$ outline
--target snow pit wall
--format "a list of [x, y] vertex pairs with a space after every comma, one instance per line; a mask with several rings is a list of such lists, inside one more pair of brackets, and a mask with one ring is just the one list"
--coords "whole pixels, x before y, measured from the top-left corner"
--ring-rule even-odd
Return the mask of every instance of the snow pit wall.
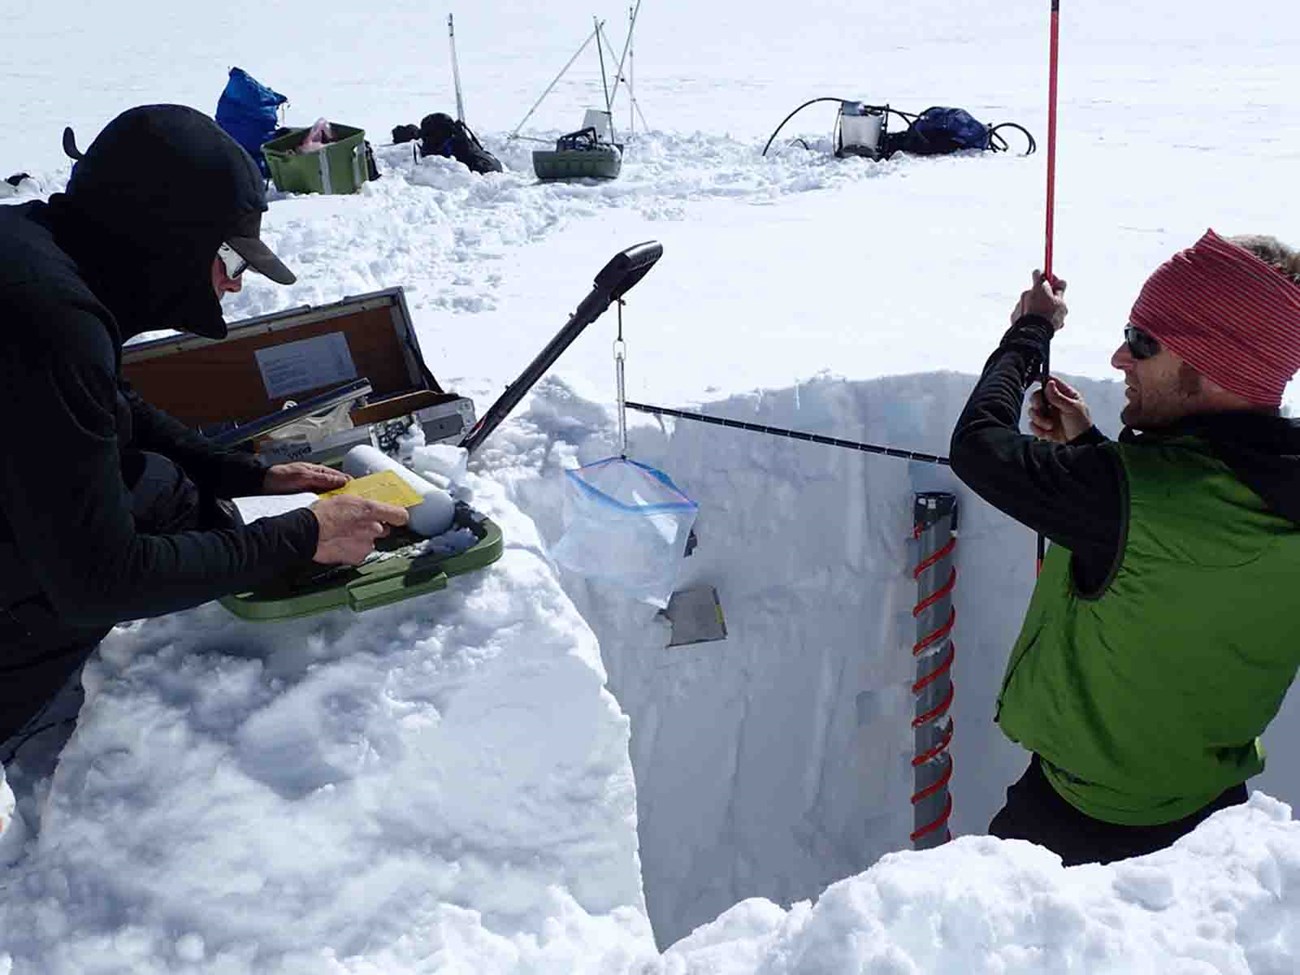
[[[959, 499], [959, 524], [954, 721], [953, 835], [981, 834], [1026, 763], [1026, 754], [1004, 739], [991, 717], [1005, 663], [1034, 581], [1035, 536], [971, 494], [947, 468], [692, 422], [630, 414], [630, 456], [664, 470], [700, 507], [697, 551], [683, 562], [678, 588], [712, 584], [720, 594], [729, 633], [725, 641], [667, 649], [670, 627], [651, 607], [558, 568], [562, 584], [598, 637], [611, 689], [631, 721], [631, 756], [637, 788], [638, 828], [646, 903], [659, 945], [669, 945], [748, 897], [762, 897], [784, 905], [818, 896], [830, 883], [865, 870], [884, 854], [909, 847], [914, 660], [912, 501], [917, 491], [953, 491]], [[951, 431], [975, 379], [969, 375], [934, 373], [855, 382], [823, 377], [794, 388], [733, 396], [698, 408], [708, 414], [947, 456]], [[563, 468], [616, 454], [616, 422], [608, 408], [586, 399], [558, 379], [538, 386], [526, 412], [501, 431], [480, 457], [551, 544], [563, 533]], [[1300, 797], [1300, 759], [1285, 744], [1300, 728], [1300, 706], [1290, 699], [1268, 733], [1269, 769], [1250, 785], [1290, 803]], [[1100, 428], [1114, 436], [1124, 395], [1122, 384], [1071, 378], [1088, 400]]]

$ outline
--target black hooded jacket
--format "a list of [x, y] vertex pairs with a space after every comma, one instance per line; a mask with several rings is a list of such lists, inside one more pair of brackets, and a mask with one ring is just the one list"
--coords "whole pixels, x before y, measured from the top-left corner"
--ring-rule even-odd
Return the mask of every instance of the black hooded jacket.
[[120, 374], [122, 342], [143, 331], [176, 328], [218, 338], [226, 333], [210, 274], [217, 248], [240, 214], [267, 208], [259, 172], [243, 150], [202, 113], [177, 106], [149, 106], [122, 114], [109, 125], [74, 168], [66, 191], [45, 202], [0, 208], [0, 415], [5, 416], [5, 444], [0, 456], [0, 741], [6, 737], [9, 702], [51, 691], [40, 679], [27, 687], [23, 676], [79, 633], [101, 632], [116, 622], [174, 611], [259, 585], [311, 560], [319, 531], [314, 515], [305, 510], [239, 527], [154, 536], [137, 532], [124, 472], [144, 450], [160, 453], [175, 461], [201, 490], [225, 497], [258, 493], [265, 469], [249, 455], [217, 451], [203, 438], [125, 389]]
[[[1118, 556], [1125, 525], [1127, 487], [1118, 457], [1095, 427], [1063, 446], [1020, 433], [1019, 424], [1025, 392], [1040, 370], [1053, 332], [1049, 322], [1039, 316], [1025, 316], [1013, 326], [989, 360], [954, 430], [949, 454], [954, 472], [976, 493], [999, 510], [1070, 551], [1076, 587], [1085, 595], [1093, 595], [1105, 585]], [[1140, 433], [1125, 429], [1119, 439], [1129, 442], [1191, 434], [1205, 441], [1220, 459], [1276, 513], [1300, 525], [1300, 423], [1274, 414], [1244, 411], [1190, 416], [1167, 428]]]

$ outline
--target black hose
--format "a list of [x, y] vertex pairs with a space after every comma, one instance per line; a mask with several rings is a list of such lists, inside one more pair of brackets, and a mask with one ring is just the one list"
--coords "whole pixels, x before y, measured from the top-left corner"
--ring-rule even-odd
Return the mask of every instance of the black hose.
[[[1005, 140], [1001, 136], [997, 135], [997, 131], [1002, 128], [1014, 128], [1026, 136], [1028, 147], [1023, 155], [1027, 156], [1033, 154], [1036, 150], [1036, 143], [1030, 132], [1021, 125], [1011, 122], [1004, 122], [993, 126], [989, 129], [990, 147], [995, 151], [1006, 151], [1008, 146]], [[1000, 147], [994, 140], [1001, 142]]]
[[805, 108], [816, 103], [826, 101], [834, 101], [842, 104], [846, 99], [828, 96], [823, 96], [807, 101], [788, 114], [777, 127], [769, 138], [760, 155], [765, 156], [772, 143], [781, 129], [789, 121], [799, 112]]

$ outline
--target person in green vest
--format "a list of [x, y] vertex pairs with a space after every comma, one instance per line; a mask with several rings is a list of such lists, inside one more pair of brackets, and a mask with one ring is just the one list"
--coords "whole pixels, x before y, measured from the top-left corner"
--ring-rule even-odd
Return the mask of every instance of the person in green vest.
[[1035, 273], [959, 419], [950, 444], [952, 469], [977, 495], [1051, 541], [1003, 680], [995, 717], [1006, 735], [1032, 753], [1029, 767], [989, 826], [991, 835], [1029, 840], [1056, 852], [1066, 865], [1119, 860], [1165, 848], [1219, 809], [1246, 801], [1245, 782], [1265, 767], [1259, 737], [1280, 708], [1300, 662], [1292, 593], [1300, 576], [1300, 424], [1280, 414], [1283, 389], [1300, 366], [1300, 255], [1269, 237], [1221, 238], [1212, 230], [1160, 267], [1143, 285], [1111, 364], [1124, 374], [1126, 398], [1119, 440], [1111, 442], [1096, 429], [1081, 395], [1054, 377], [1030, 399], [1028, 435], [1018, 429], [1024, 393], [1039, 376], [1052, 336], [1066, 320], [1065, 282]]

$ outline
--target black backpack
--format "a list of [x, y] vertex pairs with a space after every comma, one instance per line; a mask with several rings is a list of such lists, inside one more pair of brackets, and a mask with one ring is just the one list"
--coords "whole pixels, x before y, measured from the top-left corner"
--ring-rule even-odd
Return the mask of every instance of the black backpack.
[[398, 144], [407, 143], [420, 139], [420, 134], [419, 127], [414, 125], [407, 124], [404, 124], [393, 127], [392, 131], [392, 144]]
[[457, 159], [475, 173], [502, 172], [502, 166], [498, 159], [484, 148], [476, 136], [463, 122], [443, 113], [434, 113], [424, 117], [419, 125], [420, 156], [438, 155]]
[[1022, 127], [1014, 123], [1002, 123], [990, 126], [977, 120], [963, 109], [950, 107], [932, 107], [914, 117], [898, 112], [909, 121], [907, 129], [898, 133], [889, 133], [886, 138], [886, 157], [900, 151], [917, 155], [938, 155], [973, 149], [978, 150], [1007, 151], [1007, 143], [997, 132], [1003, 128], [1015, 128], [1026, 136], [1028, 144], [1027, 155], [1035, 152], [1036, 146], [1031, 135]]

